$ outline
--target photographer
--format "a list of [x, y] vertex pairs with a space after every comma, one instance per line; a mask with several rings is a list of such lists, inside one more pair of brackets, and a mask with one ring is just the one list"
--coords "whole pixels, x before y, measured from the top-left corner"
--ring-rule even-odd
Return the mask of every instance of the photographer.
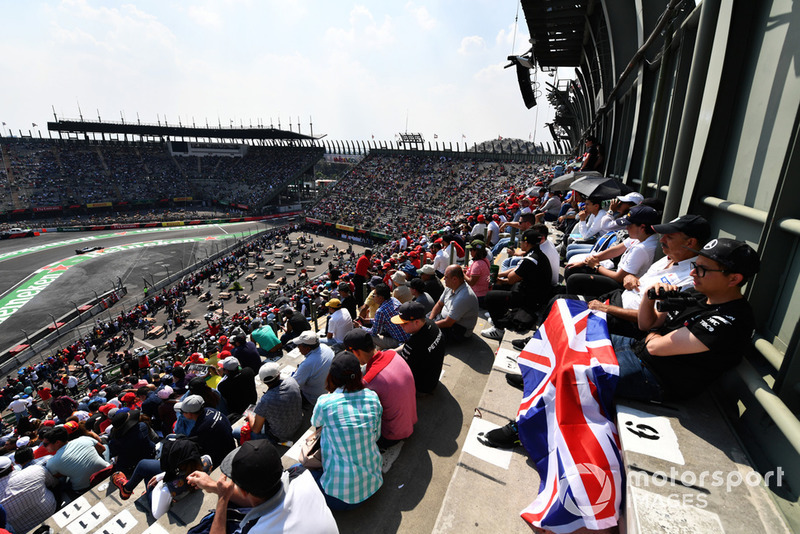
[[[748, 346], [754, 330], [755, 321], [751, 308], [741, 293], [741, 288], [759, 269], [759, 256], [749, 245], [732, 239], [721, 238], [712, 240], [699, 251], [691, 272], [695, 288], [678, 293], [679, 287], [663, 283], [657, 283], [642, 301], [638, 311], [638, 326], [649, 334], [641, 341], [612, 334], [611, 338], [619, 364], [620, 377], [616, 392], [617, 397], [645, 400], [665, 400], [687, 398], [698, 394], [725, 371], [739, 364], [744, 346]], [[670, 311], [658, 311], [656, 304], [665, 297], [669, 298]]]

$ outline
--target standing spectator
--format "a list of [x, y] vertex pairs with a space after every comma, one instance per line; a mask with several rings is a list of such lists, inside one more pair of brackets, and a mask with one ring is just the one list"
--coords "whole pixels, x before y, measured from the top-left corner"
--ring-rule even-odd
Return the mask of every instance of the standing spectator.
[[363, 304], [365, 299], [364, 290], [364, 285], [366, 281], [371, 274], [369, 270], [372, 253], [371, 249], [366, 249], [361, 257], [357, 261], [353, 281], [355, 285], [355, 295], [356, 301], [359, 306]]

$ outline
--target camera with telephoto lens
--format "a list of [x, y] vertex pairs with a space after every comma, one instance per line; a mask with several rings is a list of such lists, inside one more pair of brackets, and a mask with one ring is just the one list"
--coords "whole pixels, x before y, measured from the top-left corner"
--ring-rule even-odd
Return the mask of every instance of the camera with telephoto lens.
[[647, 290], [647, 295], [650, 300], [657, 300], [656, 309], [661, 312], [682, 311], [695, 302], [695, 300], [692, 296], [677, 290], [668, 291], [662, 287], [657, 289], [652, 287]]

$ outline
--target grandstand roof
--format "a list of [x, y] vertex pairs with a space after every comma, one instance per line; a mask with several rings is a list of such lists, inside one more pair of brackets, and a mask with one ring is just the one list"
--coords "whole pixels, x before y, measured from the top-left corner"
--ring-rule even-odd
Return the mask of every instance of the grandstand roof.
[[133, 124], [113, 122], [85, 121], [81, 120], [60, 120], [47, 123], [48, 130], [52, 131], [72, 133], [93, 133], [126, 134], [153, 137], [190, 138], [252, 139], [313, 140], [313, 137], [290, 131], [281, 130], [273, 128], [225, 128], [176, 126], [145, 124]]
[[587, 11], [589, 0], [523, 0], [522, 5], [532, 40], [535, 58], [541, 67], [555, 67], [580, 66]]

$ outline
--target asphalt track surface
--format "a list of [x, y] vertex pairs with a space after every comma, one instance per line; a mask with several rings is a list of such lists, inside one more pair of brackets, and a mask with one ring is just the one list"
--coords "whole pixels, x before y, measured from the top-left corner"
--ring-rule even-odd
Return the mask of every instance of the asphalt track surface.
[[[121, 280], [128, 290], [128, 297], [141, 296], [146, 283], [151, 284], [180, 271], [183, 267], [201, 261], [232, 244], [237, 239], [273, 227], [272, 223], [248, 222], [228, 224], [134, 230], [114, 230], [93, 232], [45, 233], [37, 237], [14, 239], [0, 241], [0, 307], [37, 277], [48, 276], [50, 283], [0, 324], [0, 348], [6, 348], [24, 339], [23, 329], [30, 333], [46, 326], [69, 311], [111, 288]], [[76, 255], [76, 249], [94, 245], [104, 246], [105, 250], [80, 255]]]

